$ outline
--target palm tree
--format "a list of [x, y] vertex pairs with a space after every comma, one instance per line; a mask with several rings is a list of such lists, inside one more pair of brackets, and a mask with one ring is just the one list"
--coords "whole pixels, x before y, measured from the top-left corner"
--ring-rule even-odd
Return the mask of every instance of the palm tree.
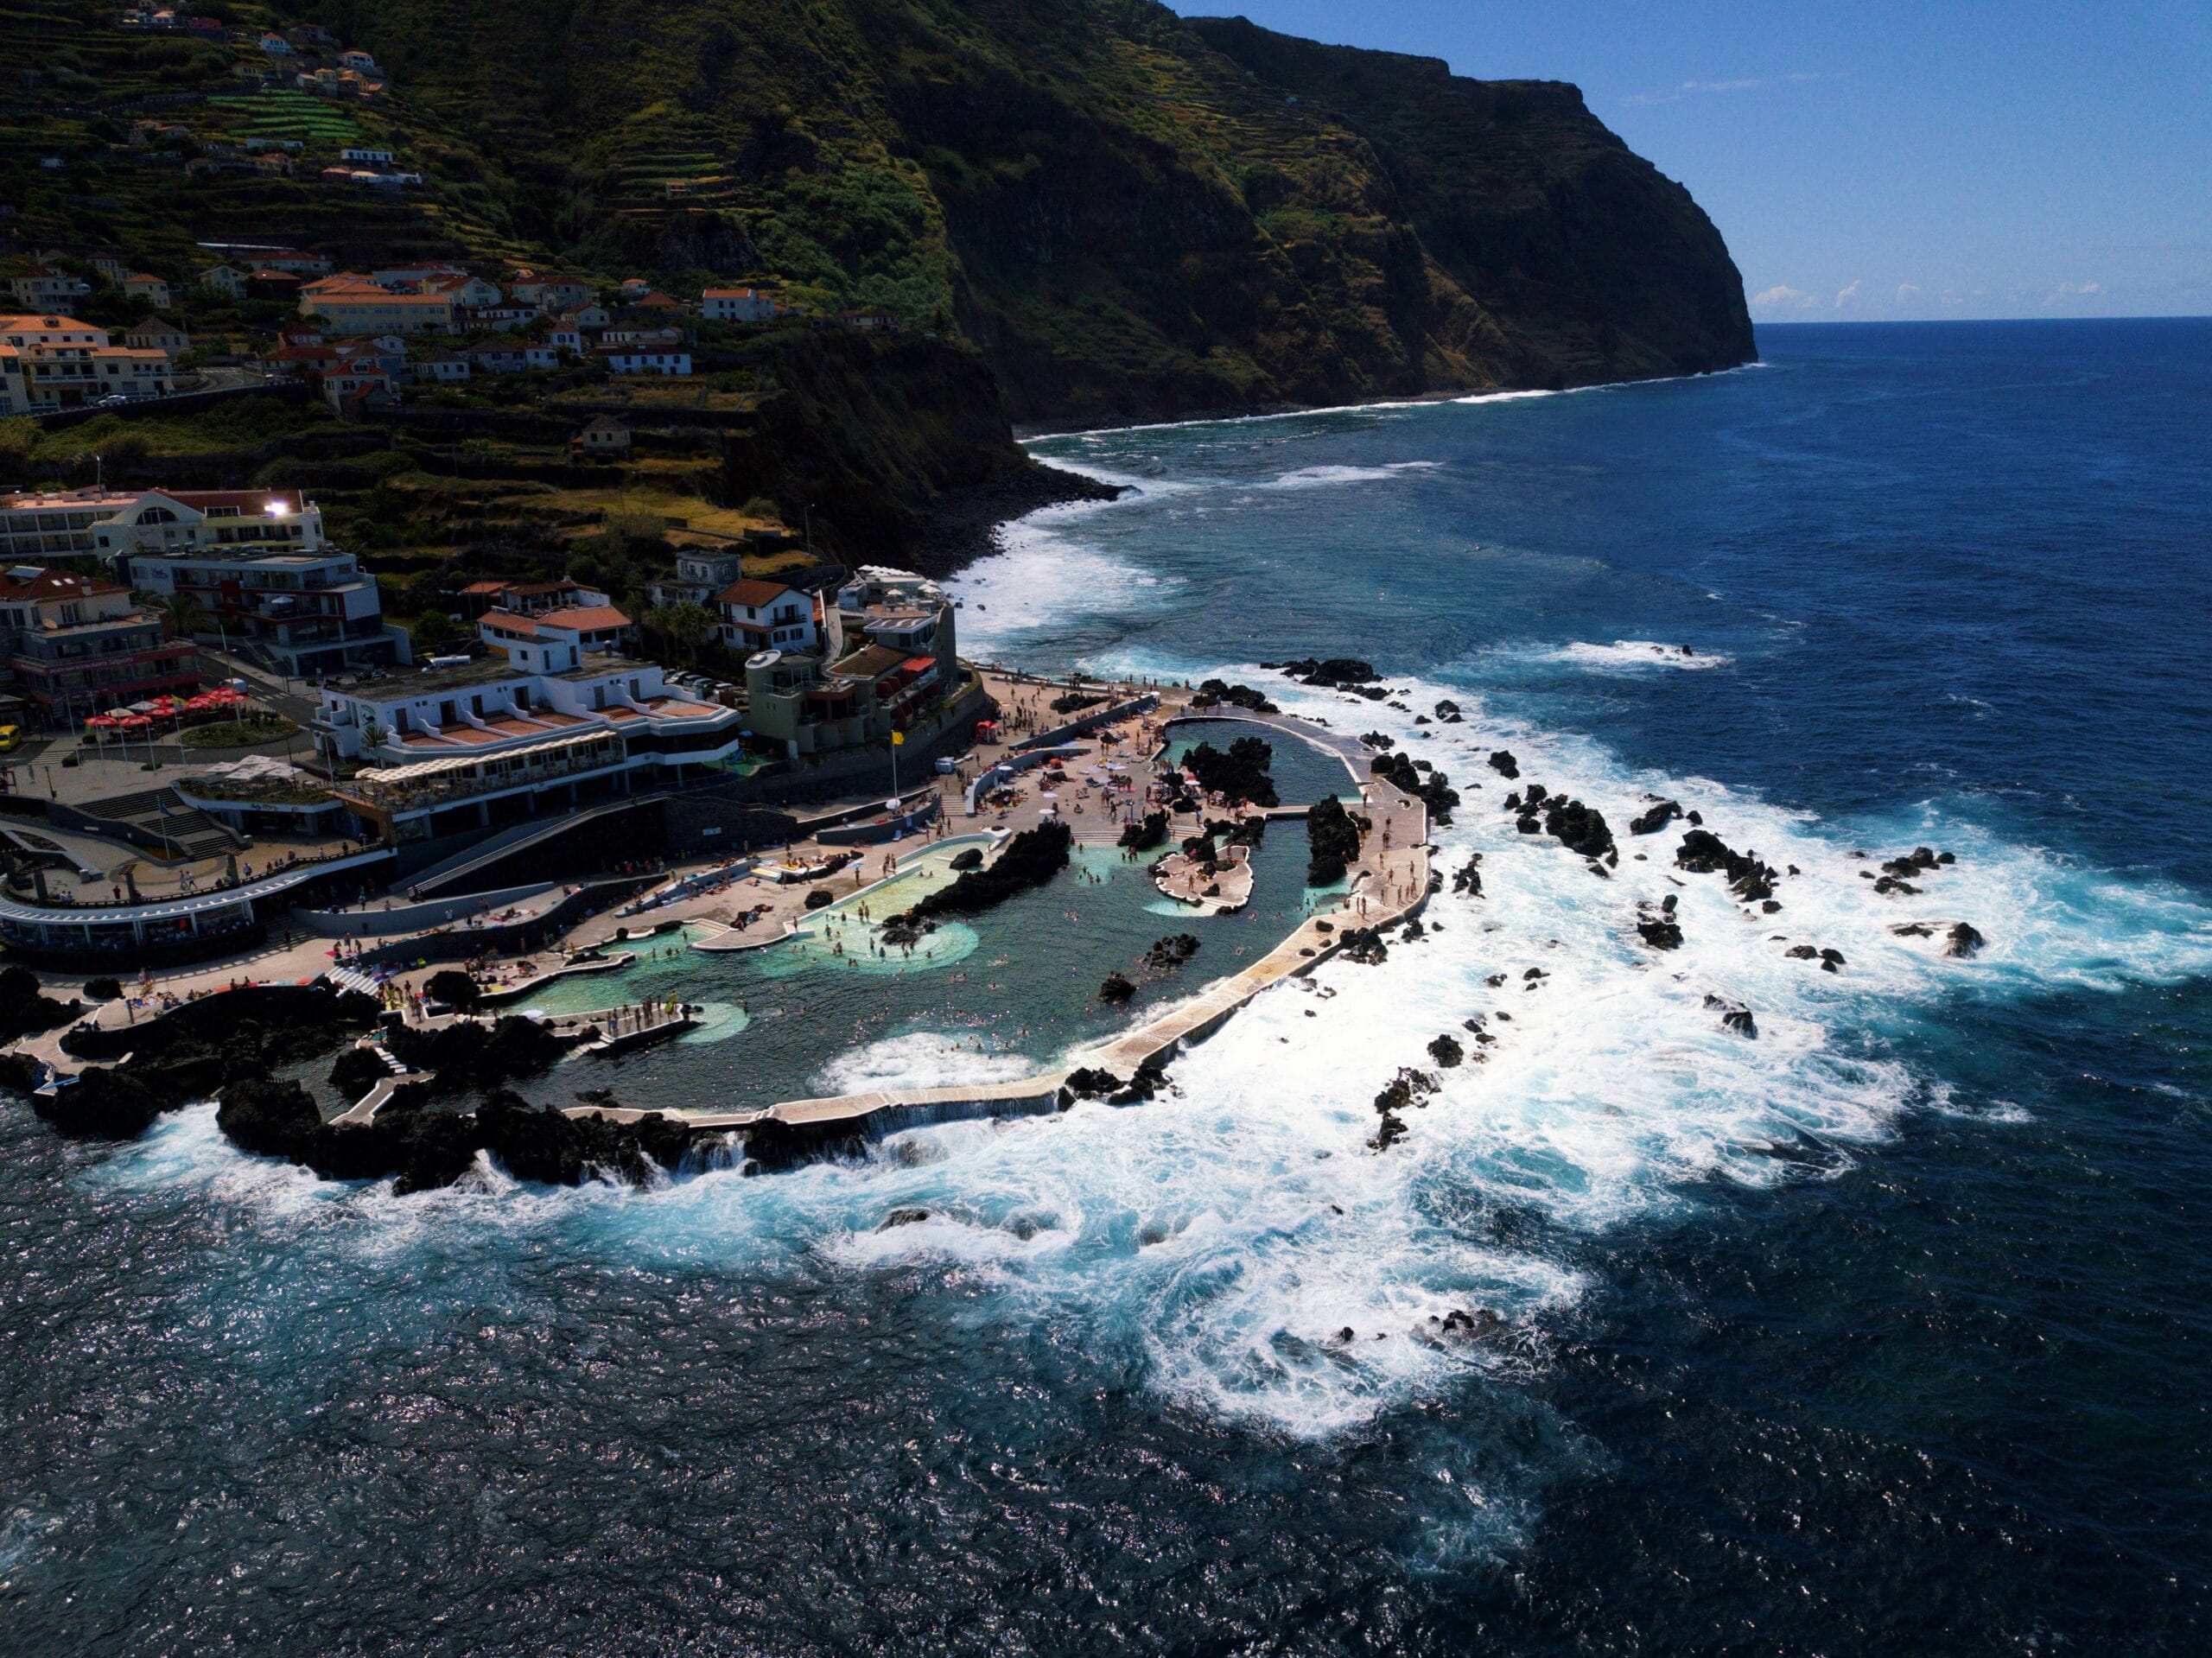
[[696, 664], [700, 649], [713, 635], [718, 624], [715, 615], [701, 605], [686, 600], [666, 608], [664, 625], [668, 636], [679, 648], [686, 664]]
[[206, 606], [194, 594], [180, 592], [154, 600], [155, 607], [162, 613], [165, 632], [169, 638], [189, 638], [198, 634], [215, 631], [214, 620]]

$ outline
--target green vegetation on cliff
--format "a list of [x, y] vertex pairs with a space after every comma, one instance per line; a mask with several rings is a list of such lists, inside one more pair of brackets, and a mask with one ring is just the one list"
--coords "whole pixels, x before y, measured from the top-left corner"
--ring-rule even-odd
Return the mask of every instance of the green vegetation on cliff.
[[[21, 69], [0, 186], [26, 240], [107, 238], [183, 275], [195, 240], [299, 241], [356, 263], [446, 250], [490, 263], [560, 261], [610, 276], [646, 270], [678, 290], [707, 276], [773, 277], [818, 309], [861, 304], [978, 345], [1014, 419], [1077, 421], [1497, 385], [1558, 385], [1728, 366], [1753, 351], [1738, 278], [1718, 233], [1685, 192], [1626, 149], [1563, 84], [1460, 79], [1435, 60], [1313, 45], [1231, 20], [1183, 20], [1149, 0], [302, 0], [218, 8], [235, 33], [229, 45], [127, 36], [94, 0], [0, 0], [0, 51]], [[392, 88], [376, 106], [327, 106], [426, 174], [423, 189], [398, 198], [308, 181], [334, 139], [310, 132], [297, 179], [192, 175], [123, 139], [147, 97], [186, 98], [162, 112], [212, 137], [303, 114], [239, 76], [262, 62], [244, 31], [272, 22], [309, 22], [378, 55]]]

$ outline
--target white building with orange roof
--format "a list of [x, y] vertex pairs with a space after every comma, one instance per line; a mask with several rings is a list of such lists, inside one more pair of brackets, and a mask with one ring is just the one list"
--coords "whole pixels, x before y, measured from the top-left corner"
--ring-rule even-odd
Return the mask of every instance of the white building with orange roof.
[[114, 345], [107, 330], [54, 312], [0, 315], [0, 346], [13, 349], [21, 390], [10, 393], [22, 405], [10, 412], [35, 412], [84, 406], [113, 396], [135, 398], [163, 396], [174, 387], [173, 368], [168, 353]]
[[367, 334], [449, 332], [454, 321], [456, 301], [448, 293], [394, 293], [362, 275], [342, 273], [304, 284], [299, 292], [298, 307], [301, 315], [321, 317], [334, 333]]
[[584, 652], [622, 651], [635, 645], [636, 624], [624, 612], [610, 604], [564, 607], [531, 615], [502, 609], [487, 610], [479, 620], [480, 638], [496, 647], [567, 645]]
[[772, 321], [782, 308], [776, 297], [753, 286], [706, 288], [702, 292], [700, 314], [703, 320], [751, 323]]

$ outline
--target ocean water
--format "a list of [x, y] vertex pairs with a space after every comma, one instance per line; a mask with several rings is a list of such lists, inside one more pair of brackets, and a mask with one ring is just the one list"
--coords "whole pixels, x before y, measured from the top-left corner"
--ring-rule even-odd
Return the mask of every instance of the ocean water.
[[[1290, 707], [1393, 734], [1463, 791], [1441, 863], [1483, 855], [1484, 899], [1439, 895], [1432, 937], [1272, 990], [1172, 1070], [1175, 1093], [1145, 1108], [912, 1130], [863, 1159], [753, 1181], [711, 1166], [645, 1192], [519, 1189], [499, 1172], [409, 1200], [238, 1156], [197, 1109], [123, 1149], [61, 1146], [12, 1105], [0, 1114], [1, 1648], [29, 1652], [845, 1652], [2201, 1653], [2212, 1636], [2212, 322], [1764, 329], [1761, 366], [1694, 381], [1049, 438], [1039, 454], [1135, 486], [1118, 502], [1040, 513], [962, 580], [963, 647], [1024, 664], [1246, 678]], [[1759, 916], [1625, 826], [1655, 794], [1791, 874]], [[1486, 754], [1603, 810], [1624, 851], [1611, 880], [1512, 824]], [[852, 1081], [947, 1077], [1004, 1062], [912, 1012], [833, 1062]], [[1373, 1153], [1374, 1093], [1475, 1014], [1497, 1038]], [[1375, 660], [1403, 710], [1294, 687], [1257, 664], [1313, 653]], [[652, 1059], [706, 1105], [770, 1020]], [[1877, 896], [1861, 870], [1920, 843], [1957, 854], [1911, 895]], [[1687, 942], [1656, 956], [1633, 933], [1638, 904], [1675, 896]], [[1966, 961], [1893, 928], [1963, 920], [1989, 942]], [[1430, 1320], [1480, 1306], [1506, 1321], [1497, 1340], [1441, 1343]], [[1751, 1008], [1756, 1039], [1722, 1028], [1708, 995]], [[1843, 951], [1833, 975], [1784, 953], [1802, 943]], [[1415, 723], [1448, 697], [1464, 724]]]

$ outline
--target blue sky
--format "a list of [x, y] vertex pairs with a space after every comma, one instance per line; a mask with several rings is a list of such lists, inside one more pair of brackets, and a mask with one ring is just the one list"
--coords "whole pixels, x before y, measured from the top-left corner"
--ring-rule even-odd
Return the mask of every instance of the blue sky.
[[2146, 0], [1835, 5], [1373, 0], [1351, 7], [1312, 0], [1172, 0], [1184, 13], [1241, 14], [1268, 28], [1329, 41], [1442, 57], [1465, 76], [1573, 80], [1598, 117], [1694, 194], [1722, 231], [1742, 272], [1758, 321], [2212, 313], [2212, 0], [2156, 4]]

